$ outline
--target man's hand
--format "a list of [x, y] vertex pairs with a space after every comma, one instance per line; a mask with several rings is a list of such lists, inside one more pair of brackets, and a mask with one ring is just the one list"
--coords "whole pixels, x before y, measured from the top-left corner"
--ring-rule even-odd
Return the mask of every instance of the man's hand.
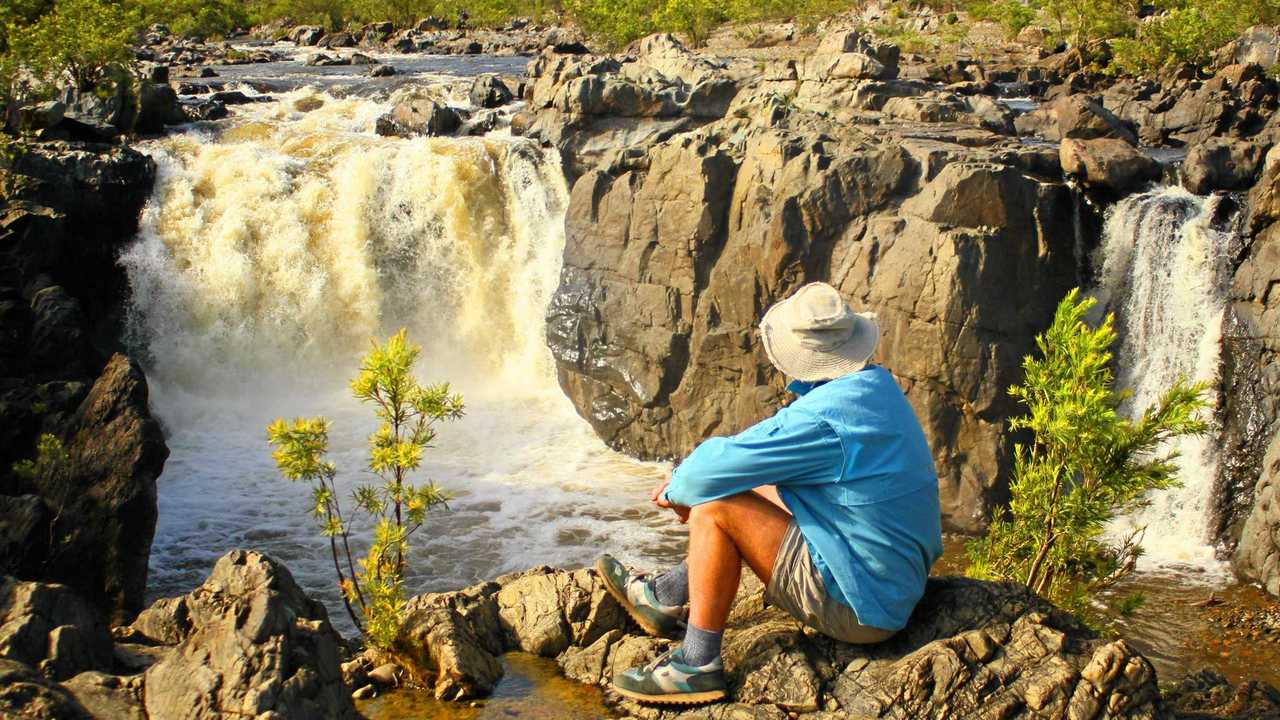
[[652, 494], [651, 500], [657, 507], [672, 510], [682, 524], [687, 523], [689, 516], [690, 508], [686, 506], [672, 504], [663, 496], [670, 483], [670, 474], [667, 478], [660, 482], [655, 488]]

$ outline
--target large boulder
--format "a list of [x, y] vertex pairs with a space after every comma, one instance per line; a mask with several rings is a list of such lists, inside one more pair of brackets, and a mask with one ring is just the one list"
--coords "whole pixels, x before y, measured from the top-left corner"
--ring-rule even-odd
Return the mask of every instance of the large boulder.
[[357, 716], [339, 666], [340, 638], [330, 624], [324, 606], [305, 595], [282, 564], [256, 552], [234, 550], [219, 560], [206, 582], [184, 597], [158, 603], [141, 615], [132, 630], [156, 643], [172, 646], [172, 651], [145, 671], [143, 698], [147, 715], [152, 718], [294, 717], [319, 718], [353, 718]]
[[319, 44], [324, 35], [324, 30], [320, 26], [308, 25], [302, 25], [296, 27], [289, 31], [287, 39], [300, 46], [314, 46]]
[[1090, 140], [1067, 138], [1060, 143], [1059, 152], [1063, 172], [1078, 179], [1087, 186], [1114, 196], [1121, 196], [1138, 189], [1146, 184], [1161, 178], [1162, 170], [1160, 164], [1144, 152], [1125, 141], [1115, 138], [1102, 138]]
[[1264, 148], [1253, 142], [1223, 138], [1212, 138], [1202, 143], [1198, 143], [1192, 146], [1182, 164], [1182, 185], [1195, 194], [1206, 194], [1218, 190], [1243, 190], [1252, 186], [1263, 161]]
[[1061, 97], [1016, 118], [1015, 125], [1020, 135], [1036, 135], [1048, 140], [1057, 141], [1069, 138], [1085, 139], [1108, 138], [1119, 138], [1131, 144], [1136, 144], [1136, 135], [1125, 123], [1094, 98], [1081, 94]]
[[506, 104], [514, 100], [514, 95], [501, 78], [494, 74], [482, 74], [473, 80], [469, 93], [469, 100], [472, 105], [478, 108], [495, 108]]
[[123, 355], [114, 356], [60, 431], [67, 456], [66, 467], [34, 478], [32, 490], [43, 498], [54, 525], [48, 536], [53, 539], [53, 547], [29, 548], [27, 566], [44, 578], [69, 585], [108, 613], [115, 622], [128, 619], [143, 606], [151, 542], [157, 515], [155, 483], [169, 454], [158, 422], [149, 415], [147, 387], [139, 366]]
[[441, 101], [431, 98], [416, 98], [397, 103], [391, 111], [377, 120], [376, 130], [380, 135], [389, 136], [411, 137], [420, 135], [435, 136], [450, 134], [461, 126], [462, 120], [458, 112]]

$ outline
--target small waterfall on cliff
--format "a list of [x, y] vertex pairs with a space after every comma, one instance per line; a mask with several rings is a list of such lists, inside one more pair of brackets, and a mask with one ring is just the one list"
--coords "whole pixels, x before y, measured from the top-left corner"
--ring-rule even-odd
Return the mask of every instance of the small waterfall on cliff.
[[566, 193], [559, 166], [530, 141], [508, 137], [388, 139], [370, 133], [385, 104], [302, 90], [251, 108], [215, 134], [194, 131], [159, 141], [148, 150], [158, 164], [158, 182], [135, 242], [120, 259], [130, 278], [129, 340], [146, 362], [157, 413], [166, 425], [173, 453], [160, 484], [160, 521], [152, 560], [153, 594], [183, 592], [199, 581], [218, 556], [232, 547], [262, 548], [283, 558], [307, 588], [336, 603], [321, 541], [307, 510], [306, 490], [277, 478], [265, 441], [264, 424], [276, 416], [323, 414], [333, 419], [332, 450], [343, 483], [359, 481], [371, 413], [350, 399], [346, 386], [370, 340], [404, 326], [425, 351], [417, 371], [426, 381], [451, 381], [469, 403], [466, 419], [442, 427], [438, 445], [427, 457], [428, 476], [459, 496], [450, 511], [435, 515], [414, 576], [413, 590], [455, 587], [535, 563], [583, 563], [593, 558], [606, 543], [635, 560], [656, 560], [679, 542], [645, 500], [661, 466], [633, 461], [606, 450], [560, 393], [544, 337], [544, 311], [560, 275]]
[[[1229, 278], [1228, 248], [1232, 233], [1214, 223], [1221, 198], [1195, 196], [1179, 188], [1165, 188], [1128, 197], [1109, 210], [1101, 243], [1096, 252], [1094, 265], [1098, 284], [1095, 294], [1106, 308], [1117, 315], [1117, 384], [1133, 393], [1122, 410], [1136, 415], [1153, 403], [1179, 375], [1195, 380], [1215, 380], [1219, 368], [1221, 336]], [[1212, 431], [1208, 436], [1178, 440], [1181, 486], [1156, 493], [1149, 506], [1119, 521], [1111, 531], [1118, 535], [1145, 525], [1143, 567], [1191, 566], [1201, 568], [1219, 568], [1208, 532], [1218, 458]]]

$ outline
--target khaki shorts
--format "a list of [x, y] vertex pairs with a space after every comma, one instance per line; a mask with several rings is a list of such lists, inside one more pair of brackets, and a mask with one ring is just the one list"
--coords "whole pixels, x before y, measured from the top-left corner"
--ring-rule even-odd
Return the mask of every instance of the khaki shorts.
[[797, 524], [793, 521], [788, 527], [774, 563], [773, 573], [765, 593], [765, 601], [784, 610], [802, 623], [832, 638], [854, 644], [868, 644], [881, 642], [892, 636], [895, 632], [860, 624], [855, 612], [827, 594], [821, 574], [813, 562], [806, 542]]

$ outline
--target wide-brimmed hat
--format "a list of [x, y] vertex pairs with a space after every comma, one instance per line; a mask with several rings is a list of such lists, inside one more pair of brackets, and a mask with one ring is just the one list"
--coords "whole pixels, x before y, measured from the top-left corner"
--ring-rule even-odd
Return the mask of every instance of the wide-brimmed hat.
[[880, 332], [874, 313], [855, 313], [836, 289], [825, 283], [817, 282], [803, 286], [789, 297], [772, 306], [764, 315], [760, 327], [764, 347], [772, 363], [788, 377], [808, 382], [828, 380], [863, 369], [879, 342]]

